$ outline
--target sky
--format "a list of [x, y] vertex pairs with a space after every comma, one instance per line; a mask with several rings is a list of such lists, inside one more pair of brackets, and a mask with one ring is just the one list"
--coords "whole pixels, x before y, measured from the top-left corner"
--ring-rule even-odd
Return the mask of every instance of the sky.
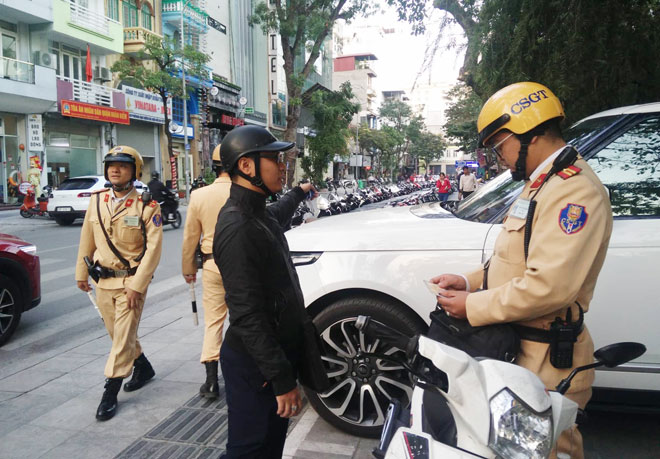
[[[422, 72], [418, 82], [448, 83], [455, 82], [463, 59], [464, 51], [457, 47], [447, 50], [446, 46], [452, 40], [462, 44], [465, 40], [461, 27], [454, 25], [444, 31], [441, 41], [441, 46], [432, 62], [431, 70], [422, 71], [425, 52], [436, 38], [442, 13], [431, 7], [428, 11], [430, 15], [426, 33], [419, 36], [411, 36], [411, 26], [407, 23], [399, 21], [395, 9], [383, 6], [387, 11], [369, 17], [356, 19], [348, 27], [358, 34], [358, 40], [344, 49], [344, 54], [367, 52], [375, 54], [378, 60], [374, 62], [372, 67], [377, 74], [379, 90], [388, 90], [403, 89], [409, 92], [418, 74]], [[382, 28], [394, 29], [393, 33], [382, 34]]]

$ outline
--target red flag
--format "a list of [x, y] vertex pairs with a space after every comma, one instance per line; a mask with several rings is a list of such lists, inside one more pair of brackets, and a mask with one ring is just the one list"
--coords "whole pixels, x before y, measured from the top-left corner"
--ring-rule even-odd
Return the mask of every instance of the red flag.
[[87, 82], [91, 82], [93, 75], [91, 57], [90, 47], [88, 44], [87, 48], [86, 69], [86, 80]]

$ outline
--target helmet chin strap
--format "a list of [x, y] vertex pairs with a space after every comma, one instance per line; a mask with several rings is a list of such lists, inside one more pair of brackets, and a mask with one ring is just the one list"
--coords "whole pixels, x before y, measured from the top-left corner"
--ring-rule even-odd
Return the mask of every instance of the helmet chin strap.
[[255, 165], [255, 176], [253, 177], [249, 176], [241, 171], [237, 170], [238, 175], [247, 180], [254, 186], [258, 187], [264, 191], [266, 195], [276, 200], [277, 196], [275, 192], [271, 191], [265, 184], [262, 179], [260, 173], [260, 157], [256, 156], [253, 161]]
[[131, 189], [133, 185], [131, 180], [124, 185], [118, 185], [112, 184], [112, 187], [113, 191], [119, 192], [126, 191]]
[[528, 179], [526, 168], [527, 157], [528, 153], [528, 148], [532, 138], [538, 133], [531, 131], [521, 135], [517, 135], [518, 140], [519, 139], [521, 146], [515, 165], [515, 169], [512, 173], [512, 179], [516, 181], [523, 181]]

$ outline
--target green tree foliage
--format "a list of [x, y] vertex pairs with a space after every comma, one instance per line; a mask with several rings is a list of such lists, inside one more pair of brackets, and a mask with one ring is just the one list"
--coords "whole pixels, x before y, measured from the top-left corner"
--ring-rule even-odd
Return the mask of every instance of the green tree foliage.
[[404, 141], [403, 137], [390, 126], [385, 126], [381, 129], [371, 129], [366, 124], [360, 125], [358, 140], [360, 150], [362, 153], [369, 152], [372, 156], [372, 171], [379, 176], [390, 176], [392, 171], [396, 171], [396, 147]]
[[397, 141], [392, 151], [393, 157], [387, 157], [388, 170], [393, 174], [395, 173], [397, 168], [403, 166], [403, 160], [405, 155], [410, 152], [408, 150], [410, 143], [419, 136], [425, 128], [423, 117], [414, 114], [411, 107], [405, 102], [400, 100], [392, 99], [384, 102], [381, 106], [379, 111], [379, 115], [384, 125], [383, 129], [388, 128], [390, 139]]
[[[168, 98], [183, 98], [183, 86], [179, 71], [182, 57], [185, 63], [186, 75], [208, 80], [208, 72], [205, 68], [205, 64], [210, 60], [209, 56], [188, 45], [181, 50], [180, 45], [167, 36], [162, 39], [148, 33], [144, 48], [140, 52], [137, 59], [125, 55], [111, 67], [111, 71], [119, 73], [120, 78], [128, 83], [160, 95], [162, 101], [165, 118], [164, 130], [168, 141], [168, 153], [170, 158], [174, 157], [172, 147], [172, 137], [168, 127], [170, 119], [167, 109]], [[192, 92], [193, 88], [187, 85], [187, 92]]]
[[471, 153], [475, 151], [477, 147], [477, 119], [482, 105], [482, 101], [468, 86], [463, 83], [458, 83], [448, 92], [449, 106], [445, 112], [446, 122], [444, 126], [447, 137], [458, 143], [461, 149], [467, 153]]
[[[537, 81], [550, 87], [565, 105], [568, 121], [572, 122], [595, 112], [616, 106], [656, 101], [660, 96], [660, 0], [456, 0], [434, 0], [433, 5], [462, 27], [468, 39], [466, 54], [460, 77], [483, 101], [503, 86], [519, 81]], [[400, 16], [416, 24], [416, 31], [424, 29], [424, 16], [422, 6], [428, 4], [430, 0], [387, 0], [399, 7]]]
[[415, 159], [419, 167], [419, 160], [423, 160], [427, 168], [430, 162], [442, 157], [447, 145], [444, 139], [441, 135], [437, 135], [427, 131], [423, 131], [417, 136], [412, 139], [409, 150], [411, 157]]
[[351, 102], [355, 98], [349, 82], [344, 82], [338, 91], [316, 91], [312, 96], [309, 108], [312, 112], [314, 120], [313, 125], [315, 136], [308, 138], [310, 154], [302, 159], [302, 165], [303, 169], [313, 182], [318, 184], [322, 183], [324, 170], [336, 155], [346, 157], [349, 153], [347, 146], [347, 141], [351, 136], [349, 125], [353, 117], [359, 110], [359, 104]]
[[[265, 34], [274, 30], [280, 34], [288, 96], [287, 124], [283, 139], [295, 142], [296, 131], [301, 111], [303, 86], [320, 54], [323, 43], [329, 36], [336, 21], [341, 19], [348, 21], [360, 14], [366, 13], [372, 7], [370, 0], [269, 0], [272, 10], [264, 0], [257, 5], [250, 20], [252, 24], [260, 24]], [[306, 49], [310, 55], [298, 71], [294, 65], [295, 60], [304, 58]], [[289, 155], [290, 164], [295, 160], [295, 149]], [[292, 174], [288, 179], [289, 184], [292, 179]]]

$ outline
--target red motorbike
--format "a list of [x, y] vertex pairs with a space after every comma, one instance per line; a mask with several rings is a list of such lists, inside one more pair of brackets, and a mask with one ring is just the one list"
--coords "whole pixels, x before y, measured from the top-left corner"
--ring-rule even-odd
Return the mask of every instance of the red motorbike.
[[40, 197], [35, 199], [35, 194], [33, 188], [29, 188], [24, 198], [22, 206], [20, 208], [20, 215], [25, 218], [30, 218], [34, 216], [41, 216], [48, 217], [47, 207], [48, 199], [47, 197]]

